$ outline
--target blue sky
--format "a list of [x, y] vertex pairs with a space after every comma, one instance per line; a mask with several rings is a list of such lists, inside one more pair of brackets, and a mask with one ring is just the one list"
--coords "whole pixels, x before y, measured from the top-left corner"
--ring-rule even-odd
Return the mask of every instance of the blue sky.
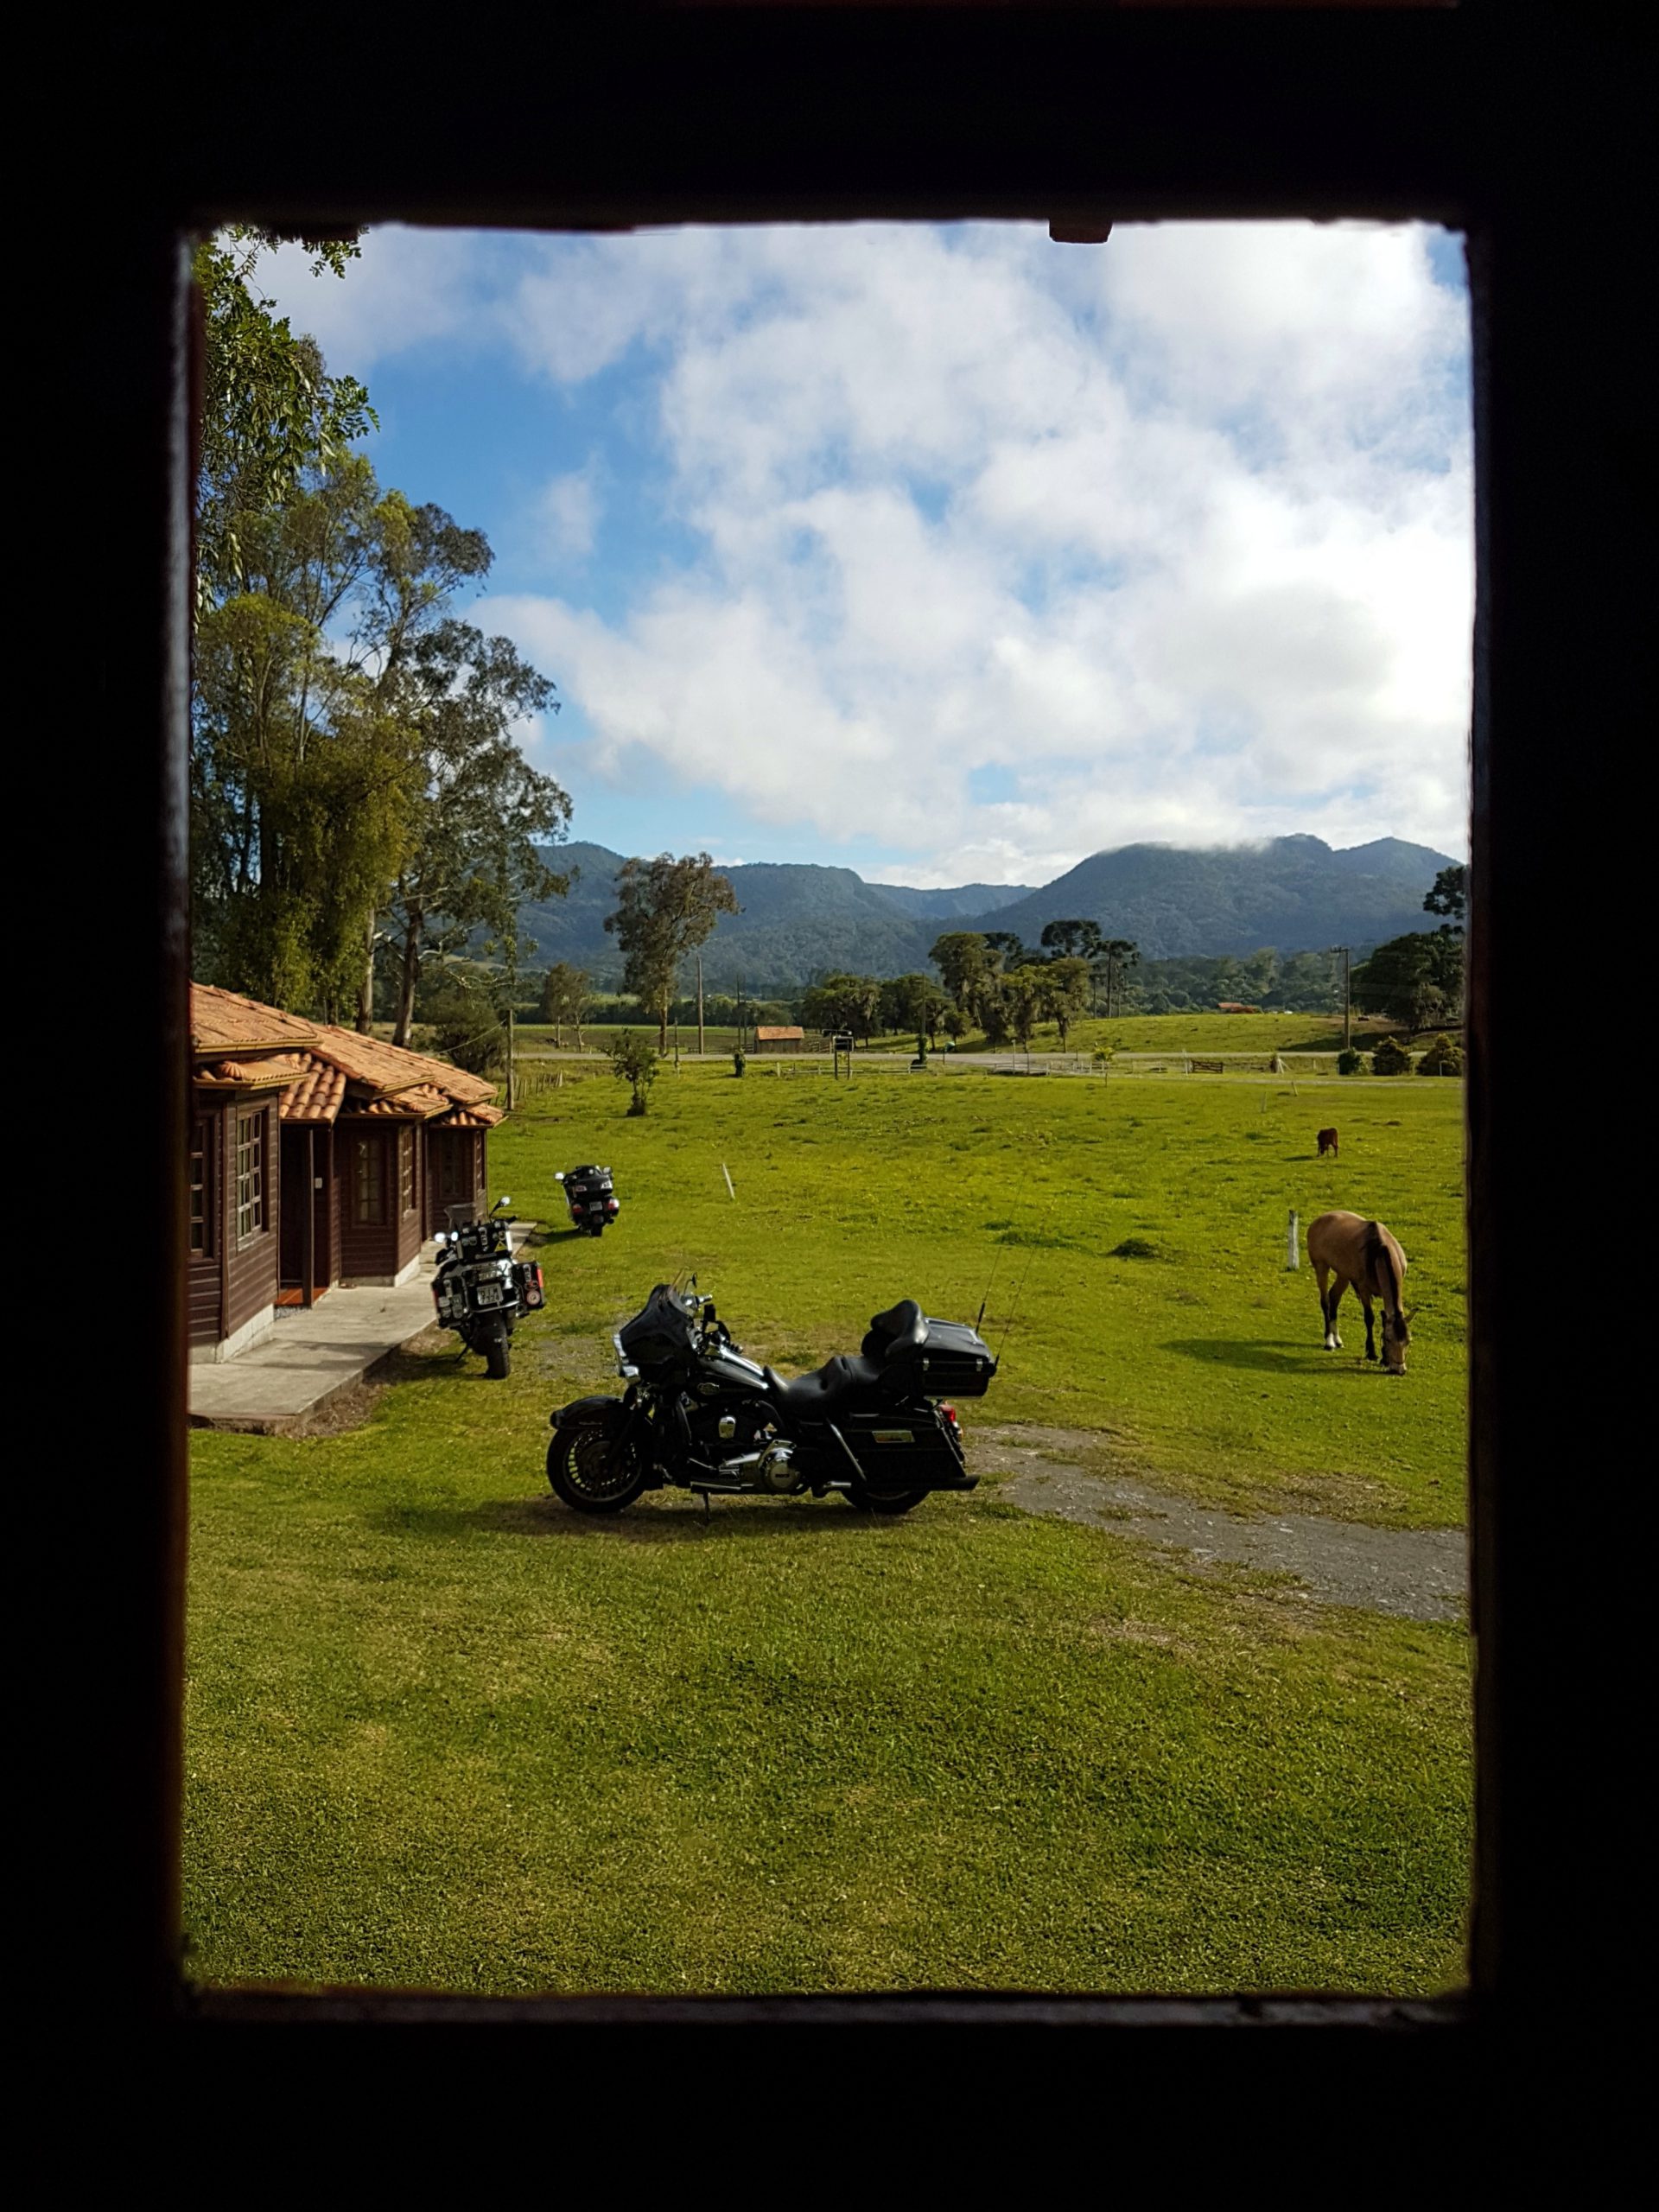
[[1341, 845], [1389, 833], [1463, 851], [1471, 570], [1466, 299], [1459, 243], [1430, 229], [1307, 225], [1129, 226], [1101, 248], [1055, 246], [1038, 226], [683, 231], [581, 239], [389, 230], [372, 233], [344, 282], [312, 278], [295, 249], [277, 257], [270, 287], [336, 367], [365, 378], [382, 422], [370, 448], [382, 479], [487, 532], [497, 562], [473, 617], [512, 637], [560, 687], [562, 713], [521, 733], [527, 753], [572, 793], [574, 835], [633, 852], [708, 849], [721, 860], [820, 860], [895, 881], [1045, 881], [1090, 851], [1134, 840], [1224, 843], [1306, 830]]

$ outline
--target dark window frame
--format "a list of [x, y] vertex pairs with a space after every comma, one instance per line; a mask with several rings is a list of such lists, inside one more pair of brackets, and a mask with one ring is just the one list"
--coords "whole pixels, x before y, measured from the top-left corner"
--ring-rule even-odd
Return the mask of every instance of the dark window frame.
[[[536, 71], [445, 73], [343, 26], [332, 66], [374, 78], [378, 97], [349, 134], [262, 87], [251, 29], [148, 22], [111, 35], [99, 155], [123, 175], [99, 295], [67, 308], [101, 418], [97, 493], [135, 585], [109, 619], [99, 696], [107, 725], [132, 734], [118, 772], [151, 839], [133, 841], [134, 910], [155, 920], [135, 988], [148, 1071], [134, 1123], [143, 1172], [133, 1224], [160, 1276], [183, 1280], [188, 1046], [184, 791], [192, 333], [183, 238], [228, 214], [308, 231], [384, 219], [579, 230], [683, 221], [1058, 216], [1064, 226], [1175, 217], [1428, 218], [1465, 232], [1474, 278], [1477, 553], [1467, 1122], [1477, 1831], [1470, 1996], [1424, 2006], [1356, 1998], [539, 1999], [192, 1990], [181, 1966], [179, 1898], [185, 1408], [181, 1299], [138, 1317], [130, 1478], [109, 1506], [105, 1694], [77, 1745], [100, 1791], [96, 1880], [85, 1884], [73, 1942], [118, 2013], [134, 2020], [715, 2022], [1070, 2023], [1141, 2032], [1247, 2022], [1325, 2029], [1327, 2050], [1360, 2049], [1351, 2082], [1371, 2083], [1379, 2036], [1414, 2021], [1541, 2027], [1563, 2043], [1611, 2017], [1628, 1967], [1618, 1943], [1591, 1944], [1567, 1901], [1595, 1897], [1640, 1859], [1617, 1688], [1644, 1670], [1636, 1617], [1595, 1586], [1605, 1553], [1557, 1511], [1555, 1466], [1620, 1464], [1630, 1382], [1602, 1374], [1590, 1399], [1573, 1370], [1597, 1368], [1600, 1320], [1554, 1303], [1541, 1360], [1533, 1224], [1574, 1216], [1578, 1173], [1543, 1147], [1525, 1094], [1538, 1004], [1569, 972], [1537, 939], [1541, 851], [1599, 836], [1632, 882], [1644, 880], [1618, 734], [1645, 726], [1643, 531], [1630, 464], [1649, 429], [1643, 361], [1626, 302], [1639, 243], [1608, 213], [1639, 205], [1645, 73], [1607, 11], [1466, 3], [1456, 10], [1119, 11], [592, 11], [560, 22], [556, 70], [584, 92], [547, 131]], [[226, 108], [201, 96], [204, 81], [245, 88]]]
[[215, 1144], [220, 1117], [214, 1115], [196, 1115], [191, 1118], [188, 1249], [191, 1261], [210, 1261], [217, 1256], [218, 1247], [214, 1211], [216, 1179], [214, 1173]]
[[269, 1108], [263, 1104], [251, 1109], [237, 1108], [235, 1116], [232, 1190], [235, 1216], [235, 1247], [238, 1251], [254, 1243], [268, 1231]]
[[402, 1128], [397, 1131], [397, 1176], [400, 1203], [400, 1222], [408, 1220], [417, 1211], [419, 1203], [416, 1131], [411, 1128]]
[[385, 1227], [388, 1220], [386, 1147], [380, 1131], [359, 1130], [353, 1134], [352, 1169], [353, 1221], [357, 1227]]

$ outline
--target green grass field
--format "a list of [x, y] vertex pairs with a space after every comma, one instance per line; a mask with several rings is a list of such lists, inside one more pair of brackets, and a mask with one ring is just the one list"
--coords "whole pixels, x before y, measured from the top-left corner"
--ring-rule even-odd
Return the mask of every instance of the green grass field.
[[[793, 1370], [855, 1346], [871, 1313], [907, 1294], [944, 1317], [972, 1319], [989, 1286], [985, 1328], [995, 1347], [1014, 1321], [988, 1416], [1092, 1429], [1158, 1474], [1224, 1502], [1304, 1506], [1402, 1525], [1447, 1524], [1460, 1518], [1464, 1412], [1460, 1085], [1414, 1080], [1301, 1088], [1268, 1081], [1108, 1083], [969, 1075], [933, 1082], [885, 1070], [838, 1083], [822, 1073], [753, 1068], [741, 1081], [713, 1066], [662, 1076], [645, 1120], [625, 1118], [626, 1086], [601, 1077], [538, 1097], [492, 1140], [492, 1173], [523, 1216], [561, 1219], [554, 1171], [598, 1155], [615, 1170], [624, 1216], [601, 1242], [557, 1234], [543, 1257], [570, 1388], [605, 1387], [611, 1333], [656, 1281], [693, 1268], [753, 1356]], [[1336, 1205], [1384, 1218], [1407, 1249], [1414, 1344], [1404, 1383], [1364, 1367], [1352, 1326], [1344, 1356], [1324, 1353], [1312, 1273], [1284, 1268], [1287, 1211], [1306, 1221]], [[1318, 1160], [1314, 1133], [1330, 1121], [1342, 1129], [1341, 1159]], [[1131, 1239], [1154, 1247], [1154, 1258], [1113, 1257]]]
[[[584, 1523], [550, 1498], [540, 1468], [553, 1405], [607, 1380], [610, 1331], [659, 1277], [691, 1266], [752, 1351], [791, 1367], [852, 1346], [869, 1311], [909, 1292], [937, 1313], [970, 1317], [996, 1264], [986, 1328], [995, 1342], [1030, 1266], [988, 1418], [1086, 1428], [1109, 1460], [1212, 1498], [1421, 1526], [1458, 1519], [1463, 1391], [1459, 1085], [1415, 1083], [1287, 1092], [1260, 1084], [733, 1077], [714, 1066], [662, 1077], [645, 1121], [624, 1119], [625, 1087], [597, 1077], [542, 1096], [492, 1139], [492, 1179], [523, 1213], [557, 1222], [556, 1168], [594, 1156], [613, 1166], [625, 1215], [601, 1243], [552, 1232], [540, 1249], [550, 1309], [519, 1332], [510, 1382], [443, 1351], [411, 1357], [362, 1427], [307, 1441], [203, 1434], [194, 1440], [186, 1876], [194, 1971], [206, 1975], [366, 1980], [494, 1989], [979, 1986], [1434, 1989], [1459, 1980], [1468, 1844], [1467, 1649], [1461, 1631], [1319, 1605], [1267, 1576], [1198, 1570], [1098, 1530], [1026, 1517], [985, 1485], [885, 1525], [824, 1503], [644, 1501], [616, 1523]], [[1283, 1271], [1284, 1215], [1341, 1203], [1385, 1217], [1410, 1254], [1416, 1344], [1402, 1382], [1319, 1350], [1312, 1278]], [[1340, 1122], [1341, 1162], [1314, 1161], [1313, 1129]], [[1131, 1237], [1156, 1257], [1111, 1257]]]

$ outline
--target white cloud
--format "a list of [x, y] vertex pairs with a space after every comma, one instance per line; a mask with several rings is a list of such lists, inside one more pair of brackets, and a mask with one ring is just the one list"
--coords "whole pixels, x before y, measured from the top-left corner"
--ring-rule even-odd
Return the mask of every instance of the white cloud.
[[537, 534], [547, 554], [555, 560], [580, 560], [590, 553], [594, 547], [601, 506], [596, 462], [591, 460], [582, 469], [555, 476], [543, 486], [535, 504]]
[[[379, 346], [486, 328], [535, 376], [566, 389], [626, 359], [645, 405], [659, 505], [701, 550], [671, 574], [645, 564], [607, 616], [555, 594], [493, 599], [488, 613], [553, 673], [594, 734], [583, 772], [626, 782], [717, 785], [750, 823], [814, 829], [826, 849], [855, 837], [913, 854], [900, 879], [1040, 880], [1097, 847], [1141, 838], [1227, 841], [1309, 829], [1341, 843], [1389, 832], [1463, 849], [1471, 574], [1465, 323], [1461, 300], [1434, 283], [1421, 229], [1268, 225], [1120, 227], [1104, 250], [1057, 248], [1027, 226], [736, 231], [521, 244], [512, 270], [410, 232], [371, 239], [365, 257]], [[590, 469], [544, 486], [538, 510], [549, 556], [578, 556], [592, 547], [596, 493]], [[986, 766], [1011, 772], [1013, 797], [976, 802], [969, 779]]]

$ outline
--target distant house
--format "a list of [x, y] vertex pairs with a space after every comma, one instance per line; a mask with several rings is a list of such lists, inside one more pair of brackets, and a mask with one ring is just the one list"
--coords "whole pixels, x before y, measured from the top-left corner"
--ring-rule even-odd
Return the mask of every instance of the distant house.
[[400, 1283], [416, 1270], [423, 1241], [443, 1224], [447, 1205], [485, 1199], [487, 1130], [502, 1119], [493, 1084], [442, 1061], [331, 1026], [308, 1022], [214, 987], [192, 985], [191, 1049], [189, 1329], [193, 1359], [225, 1360], [270, 1332], [278, 1303], [308, 1304], [337, 1283]]
[[1217, 1011], [1225, 1014], [1260, 1014], [1262, 1010], [1260, 1006], [1230, 1001], [1217, 1002]]
[[753, 1047], [757, 1053], [799, 1053], [804, 1047], [805, 1033], [800, 1027], [776, 1026], [764, 1026], [756, 1027]]

